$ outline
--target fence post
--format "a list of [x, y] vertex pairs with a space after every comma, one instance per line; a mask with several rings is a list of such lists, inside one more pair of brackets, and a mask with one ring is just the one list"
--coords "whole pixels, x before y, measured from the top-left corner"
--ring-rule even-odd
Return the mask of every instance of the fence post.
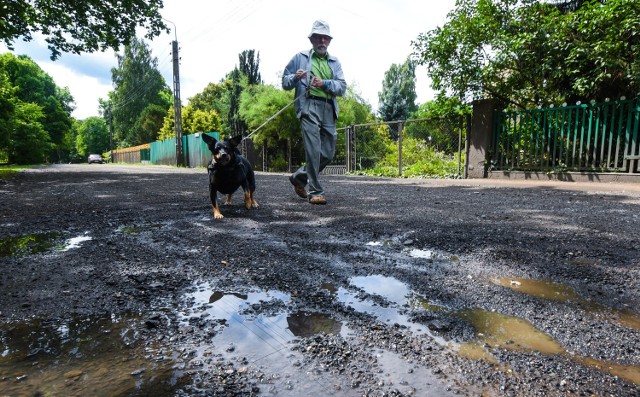
[[401, 121], [399, 122], [398, 123], [398, 176], [402, 176], [402, 140], [403, 122]]
[[351, 126], [346, 126], [345, 131], [345, 146], [346, 168], [346, 172], [350, 172], [351, 170], [351, 147], [350, 143], [351, 139], [351, 131], [350, 133]]
[[468, 136], [469, 146], [467, 160], [467, 176], [470, 178], [487, 178], [488, 172], [490, 161], [491, 145], [493, 133], [494, 119], [494, 111], [498, 106], [498, 102], [493, 99], [473, 101], [473, 112], [471, 126]]
[[466, 130], [465, 137], [465, 154], [463, 174], [463, 179], [467, 179], [469, 170], [469, 155], [470, 145], [471, 123], [471, 115], [467, 114], [465, 117], [465, 126]]

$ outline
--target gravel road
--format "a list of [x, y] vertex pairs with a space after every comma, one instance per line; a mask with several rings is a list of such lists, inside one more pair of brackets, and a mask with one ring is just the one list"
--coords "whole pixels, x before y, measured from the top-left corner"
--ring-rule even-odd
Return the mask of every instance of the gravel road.
[[206, 170], [167, 167], [83, 164], [50, 166], [26, 170], [0, 184], [0, 396], [640, 396], [640, 184], [628, 184], [483, 180], [434, 180], [323, 176], [329, 205], [313, 206], [296, 196], [286, 174], [256, 173], [258, 209], [246, 210], [238, 192], [229, 206], [220, 205], [224, 219], [214, 221], [208, 196]]

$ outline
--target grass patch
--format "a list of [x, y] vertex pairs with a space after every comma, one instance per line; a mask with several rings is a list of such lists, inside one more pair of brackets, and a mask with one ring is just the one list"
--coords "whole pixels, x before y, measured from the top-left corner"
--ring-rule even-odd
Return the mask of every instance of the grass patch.
[[7, 180], [19, 172], [19, 171], [33, 167], [34, 166], [24, 165], [0, 165], [0, 180], [4, 180], [5, 181]]

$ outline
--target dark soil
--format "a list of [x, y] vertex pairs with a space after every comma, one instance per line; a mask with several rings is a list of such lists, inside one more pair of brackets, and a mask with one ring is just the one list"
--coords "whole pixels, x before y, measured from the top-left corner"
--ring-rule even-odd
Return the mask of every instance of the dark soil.
[[[640, 396], [640, 185], [626, 184], [476, 180], [427, 180], [323, 176], [328, 205], [313, 206], [296, 196], [286, 174], [257, 173], [258, 209], [246, 210], [238, 192], [229, 206], [221, 205], [223, 220], [213, 220], [205, 169], [104, 165], [60, 165], [27, 170], [0, 184], [0, 395], [357, 396]], [[115, 381], [94, 382], [120, 367], [127, 371], [122, 388], [108, 389]], [[106, 335], [114, 338], [113, 345], [105, 345]], [[531, 281], [534, 292], [524, 291]], [[534, 336], [543, 342], [527, 342]]]

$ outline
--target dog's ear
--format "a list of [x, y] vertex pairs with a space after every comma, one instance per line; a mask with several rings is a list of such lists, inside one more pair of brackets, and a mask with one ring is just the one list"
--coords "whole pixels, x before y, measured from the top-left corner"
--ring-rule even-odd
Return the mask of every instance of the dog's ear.
[[233, 137], [228, 140], [232, 145], [235, 149], [242, 141], [242, 135], [238, 135], [238, 136]]
[[207, 145], [210, 151], [214, 151], [217, 140], [214, 138], [204, 133], [201, 135], [203, 140]]

